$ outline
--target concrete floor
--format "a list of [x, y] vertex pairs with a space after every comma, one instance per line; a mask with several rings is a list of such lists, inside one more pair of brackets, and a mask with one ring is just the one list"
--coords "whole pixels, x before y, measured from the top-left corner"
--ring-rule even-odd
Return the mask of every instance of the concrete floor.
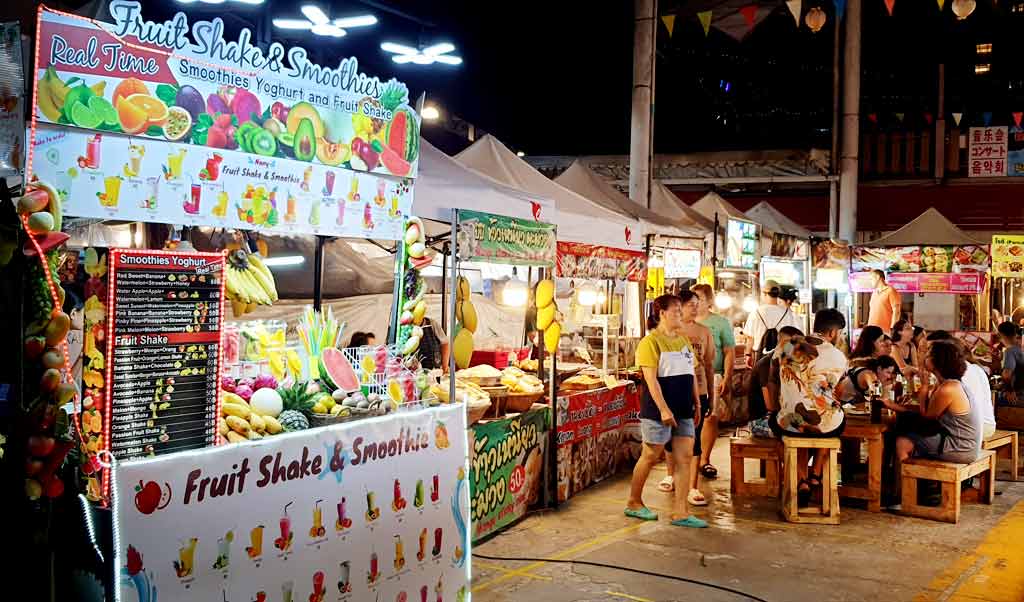
[[[761, 498], [731, 499], [729, 491], [728, 439], [721, 438], [712, 457], [721, 477], [703, 486], [711, 505], [694, 513], [710, 521], [710, 529], [698, 530], [669, 526], [670, 496], [654, 488], [664, 474], [663, 464], [652, 471], [644, 501], [663, 518], [657, 522], [644, 522], [623, 517], [629, 474], [607, 481], [577, 495], [559, 510], [534, 514], [473, 550], [489, 556], [584, 560], [663, 573], [732, 588], [771, 602], [884, 600], [903, 601], [1023, 602], [1024, 593], [1024, 482], [997, 481], [995, 505], [964, 505], [959, 526], [889, 514], [873, 514], [857, 508], [858, 501], [842, 507], [841, 526], [792, 525], [779, 520], [777, 501]], [[750, 597], [654, 576], [573, 564], [473, 559], [473, 598], [475, 602], [572, 601], [653, 601], [685, 600], [740, 602]]]

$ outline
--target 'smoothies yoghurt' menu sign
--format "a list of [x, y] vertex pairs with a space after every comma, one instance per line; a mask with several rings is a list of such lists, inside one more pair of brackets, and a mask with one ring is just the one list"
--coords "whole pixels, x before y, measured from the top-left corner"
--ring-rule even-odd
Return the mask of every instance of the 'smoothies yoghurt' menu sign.
[[32, 173], [65, 192], [65, 213], [88, 217], [130, 219], [326, 235], [397, 238], [411, 207], [411, 179], [417, 175], [420, 117], [409, 105], [408, 87], [394, 79], [385, 81], [361, 72], [356, 58], [342, 58], [336, 66], [313, 64], [303, 48], [271, 44], [266, 50], [253, 44], [251, 31], [243, 29], [234, 39], [226, 39], [222, 19], [190, 22], [184, 12], [162, 23], [146, 21], [139, 1], [113, 0], [109, 6], [114, 23], [104, 23], [41, 8], [35, 81]]
[[124, 602], [219, 601], [235, 602], [438, 601], [463, 602], [468, 599], [469, 495], [466, 461], [464, 405], [406, 412], [194, 453], [189, 452], [124, 463], [117, 468], [115, 518], [119, 525], [119, 599]]

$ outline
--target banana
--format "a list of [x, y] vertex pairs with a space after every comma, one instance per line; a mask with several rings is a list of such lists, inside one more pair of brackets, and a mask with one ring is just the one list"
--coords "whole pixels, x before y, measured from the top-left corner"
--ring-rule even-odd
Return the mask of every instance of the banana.
[[57, 74], [52, 66], [46, 70], [45, 78], [49, 83], [49, 87], [52, 94], [52, 98], [58, 109], [62, 109], [71, 87], [66, 84]]
[[253, 299], [257, 304], [264, 305], [272, 305], [272, 301], [269, 294], [264, 288], [251, 270], [242, 271], [241, 273], [249, 285]]
[[251, 297], [245, 289], [238, 274], [240, 274], [234, 267], [228, 267], [225, 273], [225, 282], [227, 291], [231, 297], [245, 303], [251, 302]]
[[262, 271], [254, 267], [252, 263], [250, 263], [251, 267], [247, 272], [260, 286], [265, 291], [272, 302], [279, 300], [274, 282], [272, 278], [268, 278]]
[[232, 313], [235, 318], [239, 318], [246, 313], [247, 305], [235, 299], [231, 299]]
[[48, 79], [42, 79], [37, 86], [37, 103], [42, 114], [50, 121], [57, 122], [61, 116], [61, 111], [55, 105], [51, 96], [50, 85]]

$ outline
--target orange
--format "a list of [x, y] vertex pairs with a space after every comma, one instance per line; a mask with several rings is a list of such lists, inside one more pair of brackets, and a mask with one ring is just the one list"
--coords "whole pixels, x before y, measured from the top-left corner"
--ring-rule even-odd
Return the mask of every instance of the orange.
[[113, 104], [117, 107], [119, 100], [136, 94], [142, 94], [149, 95], [150, 93], [144, 82], [135, 78], [128, 78], [118, 84], [114, 91], [113, 100]]
[[150, 126], [161, 126], [167, 121], [168, 115], [168, 108], [160, 99], [144, 94], [134, 94], [124, 99], [128, 102], [141, 108], [146, 112], [148, 121]]
[[119, 98], [116, 103], [116, 108], [120, 124], [124, 132], [128, 134], [138, 134], [145, 130], [149, 124], [149, 116], [146, 109], [142, 106], [136, 104], [124, 98]]

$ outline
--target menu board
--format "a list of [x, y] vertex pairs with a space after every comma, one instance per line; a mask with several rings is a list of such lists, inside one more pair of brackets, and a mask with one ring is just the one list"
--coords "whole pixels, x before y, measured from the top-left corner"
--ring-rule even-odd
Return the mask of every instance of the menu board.
[[110, 253], [110, 284], [108, 288], [108, 347], [106, 420], [109, 436], [104, 439], [114, 456], [121, 460], [153, 456], [209, 446], [215, 443], [223, 302], [223, 281], [221, 275], [226, 264], [222, 253], [172, 252], [148, 250], [112, 249]]
[[694, 279], [699, 276], [701, 265], [701, 251], [698, 249], [673, 249], [669, 248], [664, 250], [664, 266], [666, 278], [689, 278]]
[[[929, 273], [902, 273], [894, 272], [887, 275], [887, 283], [895, 290], [902, 293], [939, 293], [962, 294], [978, 294], [984, 290], [986, 281], [985, 275], [980, 273], [947, 273], [943, 274]], [[855, 292], [870, 292], [874, 290], [870, 272], [850, 273], [849, 279], [850, 289]]]
[[1019, 277], [1024, 276], [1024, 236], [999, 234], [993, 236], [991, 251], [992, 271], [994, 277]]
[[729, 218], [727, 222], [726, 235], [726, 254], [725, 267], [734, 268], [753, 269], [757, 266], [758, 250], [758, 227], [756, 223]]

